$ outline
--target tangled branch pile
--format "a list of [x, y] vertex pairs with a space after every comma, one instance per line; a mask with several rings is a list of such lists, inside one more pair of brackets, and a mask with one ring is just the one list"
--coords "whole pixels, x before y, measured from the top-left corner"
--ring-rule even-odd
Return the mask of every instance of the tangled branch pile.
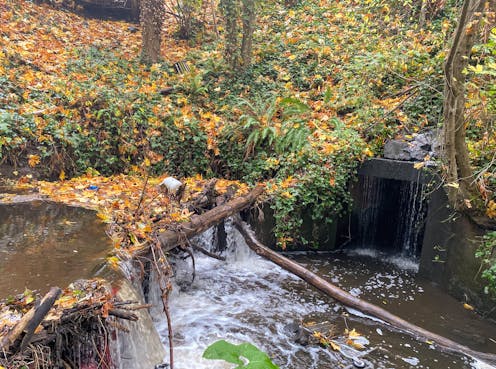
[[121, 319], [135, 321], [139, 318], [131, 311], [144, 307], [129, 301], [121, 301], [112, 294], [109, 284], [99, 279], [81, 280], [75, 282], [62, 292], [57, 288], [52, 288], [40, 302], [30, 291], [2, 302], [0, 306], [0, 338], [3, 352], [0, 358], [0, 367], [9, 368], [34, 368], [38, 369], [69, 368], [93, 368], [110, 367], [112, 360], [110, 342], [110, 335], [114, 329], [122, 328], [116, 320]]

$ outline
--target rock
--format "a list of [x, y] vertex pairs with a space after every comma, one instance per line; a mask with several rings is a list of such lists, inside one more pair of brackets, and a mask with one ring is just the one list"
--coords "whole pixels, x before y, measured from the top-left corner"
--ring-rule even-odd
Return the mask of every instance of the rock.
[[[409, 143], [409, 150], [408, 150], [410, 157], [409, 161], [410, 160], [420, 161], [424, 161], [424, 158], [429, 155], [431, 146], [426, 144], [422, 144], [422, 142], [414, 141]], [[424, 147], [428, 147], [428, 150], [424, 149]]]
[[384, 149], [384, 158], [396, 160], [412, 160], [409, 152], [409, 146], [408, 142], [399, 140], [391, 140], [386, 142]]
[[396, 139], [387, 141], [384, 147], [384, 158], [393, 160], [414, 161], [424, 161], [427, 156], [434, 158], [440, 150], [440, 146], [438, 138], [438, 131], [427, 131], [427, 132], [415, 135], [410, 138]]
[[284, 329], [289, 336], [291, 336], [295, 343], [299, 344], [303, 346], [307, 346], [308, 345], [310, 340], [310, 336], [309, 332], [304, 329], [303, 328], [298, 322], [292, 322], [285, 326]]

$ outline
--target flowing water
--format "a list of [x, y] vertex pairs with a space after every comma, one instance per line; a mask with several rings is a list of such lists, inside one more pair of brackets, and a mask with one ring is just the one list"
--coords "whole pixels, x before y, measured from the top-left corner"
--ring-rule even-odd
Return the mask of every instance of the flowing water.
[[[292, 369], [333, 368], [353, 368], [352, 358], [360, 358], [367, 368], [425, 368], [454, 369], [489, 368], [484, 364], [465, 357], [443, 353], [430, 343], [418, 341], [360, 313], [346, 308], [279, 267], [251, 252], [237, 232], [226, 222], [227, 240], [226, 261], [216, 260], [200, 254], [195, 255], [196, 279], [192, 282], [191, 259], [175, 259], [175, 287], [169, 300], [174, 325], [175, 369], [210, 369], [233, 368], [229, 363], [201, 359], [202, 353], [208, 345], [220, 339], [225, 339], [234, 343], [251, 342], [268, 353], [281, 368]], [[53, 285], [65, 286], [78, 278], [90, 277], [109, 249], [110, 244], [104, 233], [104, 226], [95, 219], [93, 212], [50, 203], [33, 203], [0, 206], [0, 271], [4, 277], [0, 279], [0, 296], [23, 291], [25, 287], [44, 291]], [[413, 258], [393, 257], [379, 254], [377, 250], [362, 249], [344, 254], [292, 254], [288, 256], [355, 295], [382, 306], [403, 318], [479, 351], [496, 352], [496, 326], [463, 308], [463, 304], [451, 298], [429, 282], [414, 276], [418, 267]], [[163, 349], [153, 335], [145, 316], [139, 323], [131, 323], [129, 336], [117, 336], [116, 349], [122, 368], [140, 368], [146, 362], [147, 367], [162, 360]], [[312, 344], [304, 345], [295, 334], [295, 326], [305, 323], [310, 331], [322, 326], [342, 350], [338, 352]], [[168, 346], [166, 319], [161, 311], [160, 290], [152, 285], [149, 298], [154, 305], [151, 313], [164, 347]], [[362, 350], [349, 345], [344, 334], [346, 328], [359, 331]], [[211, 229], [194, 241], [211, 250], [215, 249], [214, 233]], [[119, 288], [125, 298], [140, 300], [127, 283]]]
[[94, 268], [104, 260], [106, 254], [111, 248], [111, 243], [105, 233], [105, 226], [96, 219], [94, 212], [82, 209], [53, 203], [37, 202], [0, 206], [0, 298], [23, 292], [26, 288], [38, 290], [42, 293], [48, 291], [50, 286], [58, 286], [64, 288], [76, 279], [92, 277]]
[[422, 244], [427, 209], [426, 198], [426, 186], [418, 181], [414, 182], [387, 179], [368, 176], [359, 176], [359, 194], [357, 201], [358, 213], [351, 242], [358, 246], [368, 245], [375, 248], [413, 258], [419, 256], [421, 250], [418, 246]]
[[[176, 260], [176, 285], [169, 302], [173, 319], [176, 369], [233, 368], [223, 362], [201, 359], [202, 353], [208, 345], [220, 339], [225, 339], [233, 343], [250, 342], [267, 352], [280, 367], [289, 369], [316, 368], [353, 368], [351, 358], [360, 357], [368, 368], [488, 368], [484, 364], [465, 357], [443, 353], [429, 343], [417, 341], [355, 311], [351, 311], [333, 300], [321, 294], [299, 279], [250, 251], [237, 232], [228, 226], [228, 246], [225, 262], [196, 254], [196, 280], [191, 284], [191, 260]], [[408, 259], [391, 258], [385, 262], [379, 262], [368, 255], [320, 255], [312, 256], [293, 254], [292, 258], [355, 295], [380, 305], [413, 322], [478, 350], [496, 353], [496, 327], [470, 311], [428, 282], [415, 277], [415, 263]], [[325, 322], [333, 328], [333, 337], [342, 350], [337, 352], [314, 345], [303, 346], [294, 340], [294, 323]], [[365, 349], [359, 350], [346, 344], [344, 332], [345, 328], [354, 329], [361, 334]], [[160, 308], [152, 312], [164, 345], [168, 345], [166, 323]], [[213, 233], [206, 232], [198, 241], [206, 248], [209, 244]], [[159, 306], [159, 291], [155, 291], [150, 298]], [[361, 254], [372, 254], [377, 251], [368, 251]]]

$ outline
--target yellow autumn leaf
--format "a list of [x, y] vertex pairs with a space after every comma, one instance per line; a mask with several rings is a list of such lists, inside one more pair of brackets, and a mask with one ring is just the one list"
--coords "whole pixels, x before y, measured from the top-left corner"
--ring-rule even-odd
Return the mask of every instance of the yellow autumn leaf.
[[30, 167], [34, 167], [40, 163], [40, 157], [37, 155], [28, 155], [28, 164]]
[[423, 166], [424, 168], [425, 163], [423, 162], [418, 162], [414, 164], [413, 167], [418, 170], [422, 168]]
[[445, 185], [448, 187], [450, 187], [458, 189], [459, 188], [459, 184], [455, 182], [452, 182]]
[[366, 147], [368, 148], [366, 148], [363, 150], [363, 154], [364, 154], [369, 157], [370, 157], [374, 156], [373, 152], [369, 149], [371, 148]]
[[352, 339], [349, 339], [345, 342], [350, 346], [351, 346], [356, 349], [361, 350], [362, 350], [366, 347], [361, 344], [362, 343], [357, 342]]
[[62, 181], [65, 180], [66, 176], [65, 172], [66, 171], [62, 170], [59, 175], [59, 179]]
[[331, 347], [334, 351], [339, 351], [341, 350], [340, 346], [336, 343], [334, 341], [330, 340], [329, 342]]
[[492, 200], [490, 201], [489, 202], [487, 206], [486, 213], [486, 215], [490, 218], [495, 219], [496, 217], [496, 202]]
[[474, 307], [473, 306], [466, 303], [464, 303], [463, 306], [463, 308], [467, 310], [472, 311], [474, 310]]
[[101, 212], [99, 212], [98, 214], [97, 212], [97, 217], [101, 219], [102, 221], [106, 223], [110, 223], [112, 218], [111, 218], [110, 214]]
[[361, 333], [360, 335], [355, 329], [350, 330], [352, 331], [345, 330], [345, 332], [348, 336], [351, 340], [352, 339], [356, 338], [361, 337]]
[[112, 256], [107, 258], [107, 262], [114, 268], [117, 268], [119, 265], [119, 260], [116, 256]]
[[291, 193], [288, 191], [284, 191], [281, 193], [281, 197], [288, 198], [288, 199], [293, 197]]

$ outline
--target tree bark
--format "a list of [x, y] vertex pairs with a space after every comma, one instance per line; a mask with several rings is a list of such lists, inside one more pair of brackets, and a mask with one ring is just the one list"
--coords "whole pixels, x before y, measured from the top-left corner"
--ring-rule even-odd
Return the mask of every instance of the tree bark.
[[30, 309], [14, 327], [2, 340], [1, 345], [3, 351], [9, 351], [14, 353], [23, 350], [30, 342], [36, 329], [47, 314], [61, 293], [61, 289], [57, 287], [52, 287], [48, 293], [44, 296], [39, 305]]
[[[169, 251], [177, 246], [181, 241], [199, 234], [211, 227], [218, 224], [227, 217], [231, 216], [250, 206], [264, 191], [264, 187], [259, 185], [246, 195], [234, 199], [222, 205], [216, 207], [200, 215], [193, 216], [190, 222], [185, 223], [178, 225], [176, 229], [172, 230], [168, 230], [158, 235], [158, 238], [165, 252]], [[133, 252], [133, 258], [138, 257], [147, 256], [151, 253], [149, 245]]]
[[242, 18], [243, 32], [241, 48], [242, 67], [247, 68], [251, 64], [252, 54], [253, 35], [254, 31], [255, 21], [255, 0], [242, 0]]
[[360, 299], [352, 295], [327, 281], [295, 262], [271, 250], [260, 243], [256, 238], [253, 232], [246, 223], [242, 222], [238, 219], [235, 224], [245, 239], [249, 247], [257, 253], [296, 275], [310, 284], [322, 292], [348, 306], [378, 318], [421, 341], [429, 340], [434, 342], [445, 351], [464, 354], [493, 364], [496, 363], [496, 355], [487, 353], [478, 352], [444, 337], [417, 326], [391, 313], [380, 307]]
[[445, 82], [443, 116], [444, 122], [443, 133], [444, 158], [446, 165], [447, 181], [450, 185], [448, 191], [449, 200], [454, 207], [459, 209], [464, 207], [464, 199], [470, 198], [469, 193], [474, 191], [471, 181], [472, 173], [466, 141], [465, 110], [465, 79], [464, 71], [468, 64], [471, 51], [477, 35], [483, 11], [487, 0], [465, 0], [453, 39], [453, 43], [449, 51], [444, 68]]
[[225, 25], [225, 38], [224, 57], [231, 70], [236, 71], [239, 66], [239, 57], [238, 34], [239, 29], [238, 24], [239, 11], [238, 4], [238, 0], [221, 0], [220, 5], [224, 17]]
[[142, 28], [142, 46], [141, 59], [143, 63], [150, 64], [157, 63], [161, 58], [161, 41], [162, 31], [165, 15], [165, 5], [164, 0], [141, 0], [140, 15], [140, 21]]

